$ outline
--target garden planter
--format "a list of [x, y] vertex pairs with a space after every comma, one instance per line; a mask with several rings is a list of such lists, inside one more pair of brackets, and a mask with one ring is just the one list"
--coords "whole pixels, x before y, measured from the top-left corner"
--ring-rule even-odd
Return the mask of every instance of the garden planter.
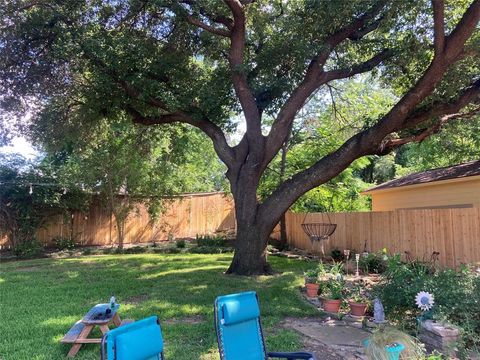
[[319, 288], [319, 284], [308, 283], [306, 284], [307, 296], [310, 297], [316, 297], [318, 293]]
[[323, 299], [322, 302], [323, 309], [325, 312], [338, 313], [341, 305], [341, 299], [336, 300], [328, 299]]
[[456, 357], [455, 350], [460, 334], [460, 329], [450, 324], [429, 320], [424, 321], [419, 321], [420, 328], [418, 337], [428, 348], [432, 348], [452, 357]]
[[[388, 346], [385, 349], [387, 353], [387, 359], [390, 360], [399, 360], [401, 352], [405, 349], [404, 345], [399, 343], [399, 344]], [[363, 343], [365, 347], [369, 347], [368, 346], [370, 342], [370, 339], [364, 339]]]
[[388, 354], [388, 359], [391, 360], [398, 360], [400, 357], [401, 352], [405, 349], [405, 346], [402, 344], [396, 344], [398, 345], [386, 347], [386, 350]]
[[364, 316], [366, 311], [367, 305], [366, 303], [350, 302], [349, 301], [350, 311], [351, 315], [356, 316]]

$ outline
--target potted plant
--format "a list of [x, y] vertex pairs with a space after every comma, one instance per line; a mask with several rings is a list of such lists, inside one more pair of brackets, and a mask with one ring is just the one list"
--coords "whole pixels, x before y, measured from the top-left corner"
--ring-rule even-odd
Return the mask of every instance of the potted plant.
[[308, 297], [316, 297], [318, 293], [319, 288], [318, 277], [318, 273], [319, 271], [316, 267], [315, 269], [311, 269], [307, 271], [304, 273], [305, 277], [305, 285]]
[[410, 359], [418, 359], [423, 357], [423, 351], [415, 340], [414, 338], [395, 328], [390, 326], [381, 326], [368, 338], [363, 341], [364, 345], [366, 348], [366, 354], [369, 360], [396, 360], [400, 359], [400, 354], [405, 355], [404, 357]]
[[342, 302], [344, 286], [344, 281], [340, 274], [335, 277], [330, 277], [327, 281], [323, 283], [322, 292], [322, 304], [324, 311], [334, 313], [338, 313]]
[[351, 315], [356, 316], [364, 316], [368, 306], [367, 297], [364, 293], [364, 289], [359, 285], [350, 292], [349, 299], [348, 304], [349, 302], [350, 311]]

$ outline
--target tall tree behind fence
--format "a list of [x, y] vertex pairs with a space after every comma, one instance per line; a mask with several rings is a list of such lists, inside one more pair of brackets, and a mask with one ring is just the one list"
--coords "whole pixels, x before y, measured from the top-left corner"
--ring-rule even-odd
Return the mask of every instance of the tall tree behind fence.
[[[145, 206], [141, 204], [129, 215], [126, 226], [125, 235], [125, 244], [132, 244], [166, 240], [170, 237], [178, 238], [193, 237], [199, 234], [204, 234], [235, 229], [235, 218], [232, 198], [222, 193], [200, 193], [198, 194], [186, 194], [164, 200], [165, 210], [156, 220], [152, 220]], [[72, 234], [79, 245], [112, 245], [117, 243], [116, 223], [108, 211], [98, 203], [94, 203], [87, 213], [74, 213], [72, 220], [64, 216], [57, 216], [49, 220], [44, 227], [38, 229], [36, 235], [38, 240], [47, 246], [52, 244], [52, 239], [57, 236], [68, 237]], [[8, 238], [0, 239], [0, 247], [8, 247]]]
[[[332, 249], [352, 249], [363, 252], [365, 244], [368, 251], [376, 251], [386, 248], [391, 253], [403, 253], [408, 250], [414, 258], [429, 258], [433, 251], [440, 251], [440, 264], [452, 267], [458, 266], [463, 263], [480, 263], [480, 208], [463, 208], [456, 209], [401, 210], [386, 212], [368, 212], [334, 213], [330, 214], [314, 213], [308, 215], [307, 222], [331, 222], [337, 224], [337, 229], [324, 246], [325, 254], [329, 255]], [[317, 245], [313, 247], [308, 237], [304, 232], [301, 226], [306, 214], [288, 212], [286, 217], [288, 242], [295, 247], [319, 253], [321, 248]]]

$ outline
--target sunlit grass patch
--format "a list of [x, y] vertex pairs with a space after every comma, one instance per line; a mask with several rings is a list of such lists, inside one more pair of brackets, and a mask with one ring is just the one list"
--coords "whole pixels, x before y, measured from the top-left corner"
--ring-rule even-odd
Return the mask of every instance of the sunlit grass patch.
[[[41, 259], [0, 264], [0, 314], [0, 356], [1, 360], [44, 359], [64, 359], [70, 346], [59, 343], [65, 332], [95, 304], [107, 301], [114, 294], [121, 304], [120, 315], [124, 318], [138, 319], [154, 314], [160, 317], [166, 344], [166, 359], [205, 360], [218, 359], [217, 347], [213, 322], [213, 302], [216, 296], [240, 291], [255, 290], [259, 295], [262, 312], [262, 321], [267, 334], [267, 343], [270, 349], [281, 351], [294, 350], [300, 346], [300, 337], [294, 332], [285, 330], [277, 325], [286, 317], [301, 317], [317, 314], [316, 310], [303, 300], [297, 290], [302, 281], [302, 272], [309, 265], [302, 261], [280, 258], [270, 258], [272, 265], [280, 273], [274, 276], [263, 276], [252, 278], [223, 275], [231, 259], [231, 254], [206, 255], [202, 254], [134, 254], [130, 255], [109, 255], [59, 259]], [[76, 359], [98, 359], [99, 346], [89, 344], [81, 349]]]

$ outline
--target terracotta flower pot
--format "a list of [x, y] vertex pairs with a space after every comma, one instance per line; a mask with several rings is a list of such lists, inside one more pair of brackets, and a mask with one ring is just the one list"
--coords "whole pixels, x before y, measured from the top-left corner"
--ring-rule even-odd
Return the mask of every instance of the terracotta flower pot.
[[323, 299], [322, 302], [323, 309], [325, 312], [338, 313], [340, 309], [341, 303], [341, 299], [336, 300], [330, 299]]
[[318, 293], [319, 288], [319, 284], [308, 283], [306, 284], [307, 296], [310, 297], [316, 297]]
[[366, 311], [367, 305], [366, 303], [350, 302], [349, 303], [351, 315], [356, 316], [364, 316]]

